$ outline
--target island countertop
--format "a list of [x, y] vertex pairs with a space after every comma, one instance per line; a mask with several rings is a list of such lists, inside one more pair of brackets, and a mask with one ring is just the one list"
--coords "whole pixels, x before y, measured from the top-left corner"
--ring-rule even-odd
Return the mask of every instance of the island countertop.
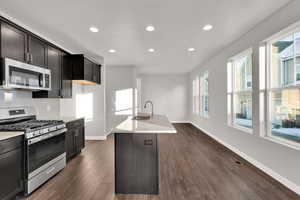
[[172, 134], [177, 133], [176, 129], [173, 126], [169, 121], [167, 117], [163, 115], [153, 115], [150, 119], [144, 120], [135, 120], [131, 119], [134, 117], [130, 116], [128, 118], [113, 129], [113, 133], [143, 133], [164, 134]]

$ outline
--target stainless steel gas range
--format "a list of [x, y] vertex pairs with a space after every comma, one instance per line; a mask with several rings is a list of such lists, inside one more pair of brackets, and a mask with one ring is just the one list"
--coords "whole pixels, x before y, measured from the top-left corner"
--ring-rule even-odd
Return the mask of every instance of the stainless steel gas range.
[[63, 169], [66, 165], [65, 140], [66, 125], [63, 121], [51, 120], [36, 120], [36, 117], [34, 109], [29, 107], [15, 107], [13, 108], [0, 108], [0, 131], [23, 131], [25, 136], [25, 150], [24, 148], [25, 156], [25, 193], [28, 195], [53, 176]]

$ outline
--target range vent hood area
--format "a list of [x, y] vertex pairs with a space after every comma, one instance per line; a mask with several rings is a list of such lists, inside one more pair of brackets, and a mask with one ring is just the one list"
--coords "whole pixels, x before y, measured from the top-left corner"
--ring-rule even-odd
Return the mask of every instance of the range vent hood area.
[[98, 64], [86, 58], [85, 58], [83, 54], [77, 54], [73, 55], [69, 55], [69, 60], [72, 67], [72, 81], [73, 83], [94, 85], [97, 84], [101, 84], [101, 65]]

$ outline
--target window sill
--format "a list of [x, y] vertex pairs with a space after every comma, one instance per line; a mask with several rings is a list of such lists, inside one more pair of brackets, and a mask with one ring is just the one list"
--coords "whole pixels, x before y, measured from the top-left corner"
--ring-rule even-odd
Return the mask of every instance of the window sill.
[[240, 126], [234, 124], [230, 124], [229, 127], [240, 130], [240, 131], [245, 132], [249, 134], [253, 135], [253, 129], [248, 128]]
[[282, 139], [272, 136], [262, 136], [263, 138], [275, 143], [278, 144], [294, 149], [300, 151], [300, 144], [299, 144], [285, 140], [286, 139]]
[[201, 118], [206, 119], [210, 119], [210, 117], [208, 116], [202, 116], [200, 115]]

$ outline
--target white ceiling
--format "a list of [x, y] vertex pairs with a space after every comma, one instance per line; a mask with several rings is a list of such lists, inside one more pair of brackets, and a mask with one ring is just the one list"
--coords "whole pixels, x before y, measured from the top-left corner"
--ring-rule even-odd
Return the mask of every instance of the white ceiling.
[[[36, 0], [0, 0], [0, 13], [13, 18], [51, 40], [75, 53], [84, 53], [93, 58], [98, 59], [103, 56], [107, 65], [136, 65], [141, 73], [186, 73], [244, 34], [265, 18], [290, 1], [290, 0], [174, 0], [52, 0], [48, 1]], [[207, 33], [201, 28], [206, 24], [212, 24], [215, 28]], [[157, 30], [153, 32], [146, 32], [145, 27], [150, 24], [154, 25]], [[99, 28], [99, 33], [92, 33], [88, 30], [91, 25]], [[194, 52], [187, 52], [189, 46], [198, 49]], [[147, 50], [154, 47], [155, 52], [150, 54]], [[114, 48], [117, 52], [113, 54], [107, 52]]]

